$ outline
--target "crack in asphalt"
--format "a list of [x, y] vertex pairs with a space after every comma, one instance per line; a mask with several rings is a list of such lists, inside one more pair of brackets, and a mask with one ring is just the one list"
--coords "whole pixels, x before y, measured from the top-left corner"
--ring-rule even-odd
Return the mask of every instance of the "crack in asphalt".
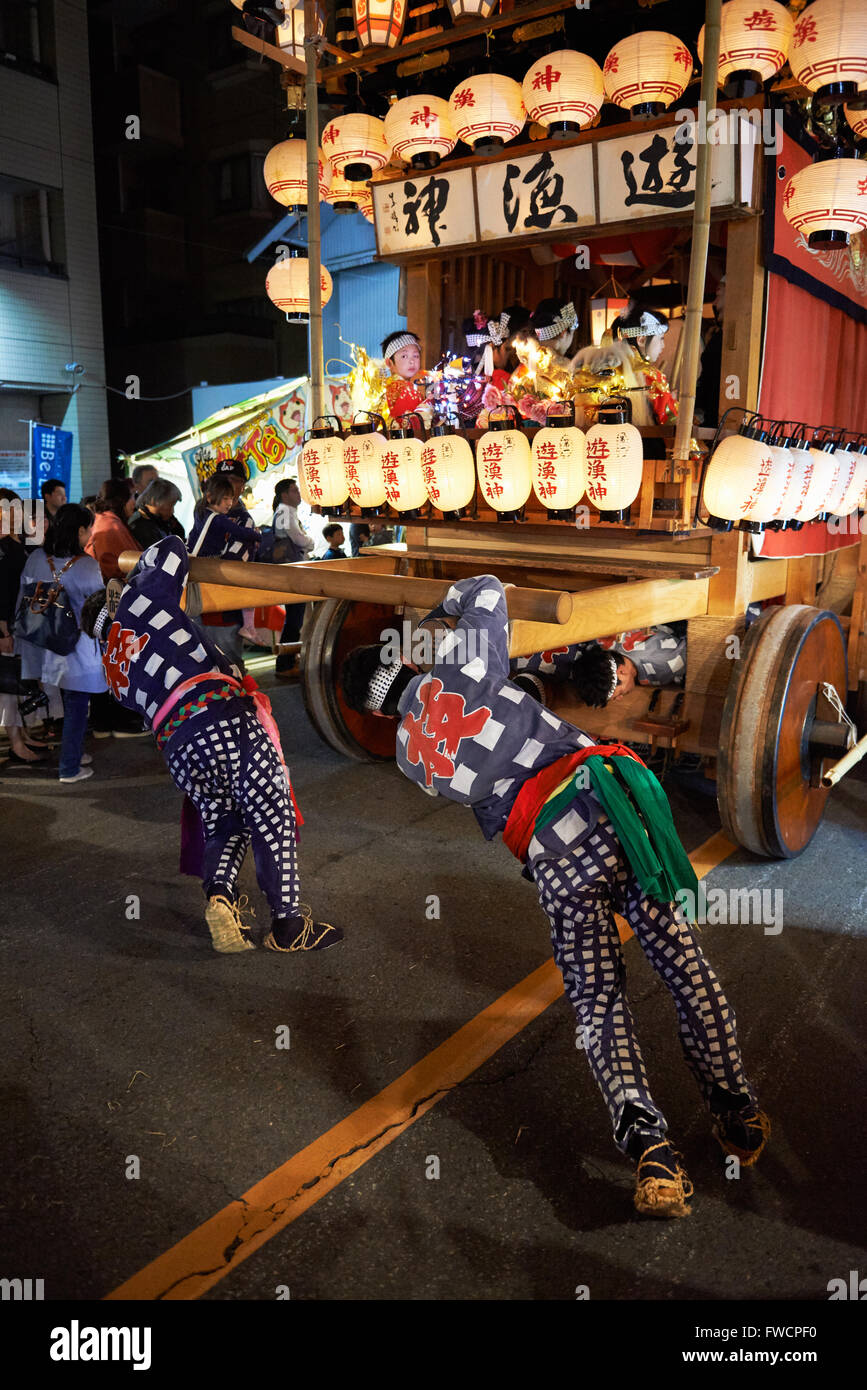
[[[236, 1233], [223, 1250], [220, 1263], [209, 1269], [186, 1272], [156, 1296], [156, 1301], [163, 1301], [182, 1285], [192, 1279], [208, 1277], [228, 1268], [237, 1251], [252, 1237], [275, 1222], [300, 1198], [328, 1178], [338, 1164], [375, 1145], [392, 1130], [406, 1127], [412, 1123], [421, 1108], [434, 1099], [454, 1092], [476, 1088], [498, 1086], [526, 1073], [562, 1026], [562, 1021], [557, 1021], [547, 1029], [522, 1063], [504, 1074], [490, 1078], [467, 1078], [448, 1086], [438, 1087], [428, 1094], [417, 1099], [406, 1116], [385, 1126], [375, 1135], [328, 1160], [321, 1172], [301, 1185], [295, 1192], [279, 1198], [264, 1208], [251, 1208], [248, 1199], [241, 1197], [232, 1200], [242, 1208], [240, 1225]], [[260, 1218], [254, 1228], [248, 1227], [247, 1214]]]

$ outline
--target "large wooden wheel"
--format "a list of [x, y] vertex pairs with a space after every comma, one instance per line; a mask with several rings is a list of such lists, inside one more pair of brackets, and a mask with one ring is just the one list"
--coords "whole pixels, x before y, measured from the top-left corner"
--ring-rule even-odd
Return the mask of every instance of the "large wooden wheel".
[[331, 600], [309, 606], [305, 621], [302, 655], [302, 691], [307, 714], [320, 737], [341, 754], [362, 761], [382, 761], [395, 758], [395, 721], [357, 713], [346, 704], [340, 687], [339, 672], [343, 657], [355, 647], [378, 642], [384, 629], [397, 627], [398, 620], [392, 607], [345, 600]]
[[829, 791], [818, 784], [823, 760], [841, 757], [847, 742], [843, 726], [834, 724], [821, 689], [823, 681], [833, 685], [844, 703], [847, 690], [846, 645], [836, 614], [801, 604], [768, 609], [746, 634], [741, 658], [731, 677], [723, 714], [718, 761], [718, 801], [724, 829], [731, 839], [755, 853], [774, 858], [793, 858], [807, 847], [821, 820]]

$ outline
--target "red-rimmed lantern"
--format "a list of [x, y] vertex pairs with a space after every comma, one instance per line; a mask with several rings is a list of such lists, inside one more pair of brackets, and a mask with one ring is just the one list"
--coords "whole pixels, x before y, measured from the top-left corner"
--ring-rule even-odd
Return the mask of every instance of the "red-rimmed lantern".
[[392, 423], [388, 429], [387, 446], [381, 458], [386, 490], [386, 501], [403, 517], [417, 517], [420, 509], [428, 499], [421, 457], [423, 446], [422, 441], [416, 436], [411, 422], [415, 420], [421, 425], [421, 418], [414, 412], [409, 412]]
[[[775, 0], [730, 0], [722, 7], [718, 84], [722, 87], [732, 82], [753, 79], [760, 85], [778, 72], [786, 62], [794, 28], [794, 18], [786, 8]], [[704, 63], [704, 44], [705, 26], [701, 27], [698, 39], [699, 60]]]
[[469, 145], [481, 156], [495, 153], [520, 133], [527, 119], [519, 83], [500, 74], [482, 73], [467, 78], [456, 87], [449, 98], [451, 118], [458, 139]]
[[311, 430], [306, 434], [299, 461], [298, 478], [299, 489], [303, 500], [312, 506], [317, 506], [330, 515], [342, 516], [349, 493], [344, 460], [344, 443], [336, 417], [322, 416], [314, 420]]
[[449, 425], [439, 422], [433, 425], [431, 436], [422, 449], [421, 456], [422, 469], [429, 502], [448, 519], [458, 519], [474, 499], [476, 491], [476, 468], [470, 443], [461, 435], [455, 434]]
[[586, 489], [588, 480], [585, 434], [575, 426], [575, 407], [572, 401], [551, 403], [546, 409], [546, 425], [537, 432], [532, 443], [534, 493], [553, 519], [566, 519], [571, 518]]
[[[299, 206], [308, 204], [307, 187], [307, 148], [305, 139], [289, 139], [279, 143], [271, 148], [265, 158], [263, 172], [265, 183], [271, 196], [283, 206]], [[318, 192], [320, 201], [326, 198], [330, 182], [331, 172], [320, 148], [317, 152], [318, 160]]]
[[862, 0], [813, 0], [812, 4], [798, 16], [789, 50], [789, 59], [794, 79], [826, 101], [851, 100], [867, 87], [867, 7]]
[[[288, 322], [306, 322], [309, 317], [309, 263], [307, 257], [293, 256], [276, 262], [267, 275], [265, 285], [266, 293], [276, 307], [284, 311]], [[321, 300], [323, 307], [329, 300], [332, 293], [332, 278], [326, 267], [322, 266], [320, 279], [321, 289]]]
[[561, 50], [545, 56], [533, 64], [524, 77], [521, 90], [528, 118], [546, 128], [550, 138], [564, 138], [587, 125], [596, 117], [605, 99], [602, 72], [597, 63], [585, 54], [568, 50]]
[[692, 76], [693, 62], [689, 49], [675, 36], [662, 31], [642, 30], [621, 40], [610, 50], [602, 69], [605, 94], [612, 103], [630, 110], [634, 119], [661, 114], [683, 94]]
[[[355, 412], [369, 416], [367, 421], [359, 422], [353, 421], [344, 442], [344, 464], [350, 498], [366, 513], [377, 515], [386, 500], [386, 487], [381, 457], [388, 447], [384, 432], [385, 426], [381, 416], [365, 411]], [[379, 421], [380, 431], [375, 426], [374, 421]]]
[[383, 121], [362, 112], [350, 112], [328, 122], [322, 133], [322, 150], [336, 172], [340, 172], [350, 182], [362, 182], [370, 179], [374, 171], [385, 166], [389, 159], [389, 150], [385, 137]]
[[368, 203], [372, 204], [372, 195], [366, 182], [349, 182], [342, 173], [328, 166], [330, 174], [328, 186], [323, 199], [339, 214], [348, 214], [362, 210]]
[[448, 102], [438, 97], [423, 94], [410, 96], [399, 100], [392, 105], [384, 120], [385, 138], [393, 156], [408, 163], [415, 169], [432, 169], [455, 148], [457, 137]]
[[[515, 519], [530, 495], [532, 487], [532, 457], [529, 442], [525, 434], [517, 427], [518, 413], [514, 406], [495, 407], [490, 413], [488, 431], [480, 437], [476, 444], [476, 457], [477, 471], [482, 493], [486, 501], [502, 518]], [[505, 412], [505, 418], [497, 420], [491, 418], [498, 412]], [[509, 417], [510, 412], [514, 417], [514, 423]]]
[[783, 211], [790, 224], [808, 238], [810, 248], [835, 248], [849, 244], [850, 236], [867, 227], [867, 161], [854, 158], [829, 158], [805, 166], [787, 181], [783, 194]]
[[857, 109], [853, 106], [847, 105], [844, 108], [845, 115], [848, 122], [852, 129], [859, 138], [867, 139], [867, 108], [861, 109]]
[[601, 520], [616, 522], [626, 519], [628, 510], [640, 491], [643, 474], [643, 445], [640, 433], [630, 420], [631, 408], [627, 398], [612, 397], [600, 404], [597, 414], [597, 422], [586, 434], [587, 497], [599, 511]]

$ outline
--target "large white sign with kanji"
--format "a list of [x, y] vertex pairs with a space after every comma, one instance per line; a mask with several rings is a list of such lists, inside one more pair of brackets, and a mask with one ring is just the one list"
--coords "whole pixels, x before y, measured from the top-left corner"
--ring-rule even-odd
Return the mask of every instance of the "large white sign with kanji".
[[593, 164], [592, 148], [589, 144], [557, 151], [541, 150], [536, 154], [477, 168], [475, 173], [480, 235], [483, 241], [519, 236], [523, 239], [538, 233], [573, 229], [595, 223]]
[[436, 170], [412, 173], [400, 182], [372, 186], [378, 252], [383, 255], [410, 253], [475, 242], [477, 238], [472, 170], [462, 169], [449, 173]]
[[[674, 213], [692, 212], [694, 206], [697, 156], [695, 121], [685, 121], [677, 125], [598, 143], [599, 222], [608, 223]], [[748, 201], [752, 182], [752, 160], [755, 138], [754, 128], [748, 122], [738, 121], [719, 128], [719, 135], [733, 134], [734, 140], [714, 145], [711, 150], [712, 184], [711, 206], [725, 206]], [[738, 187], [736, 150], [741, 149], [743, 174]]]

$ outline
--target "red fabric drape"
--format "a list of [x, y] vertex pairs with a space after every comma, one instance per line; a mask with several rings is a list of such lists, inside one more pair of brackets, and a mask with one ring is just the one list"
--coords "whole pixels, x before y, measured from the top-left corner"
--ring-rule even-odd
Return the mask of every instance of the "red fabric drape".
[[835, 425], [860, 432], [867, 431], [867, 326], [773, 273], [769, 274], [767, 327], [760, 413], [770, 418], [801, 421], [812, 426]]

